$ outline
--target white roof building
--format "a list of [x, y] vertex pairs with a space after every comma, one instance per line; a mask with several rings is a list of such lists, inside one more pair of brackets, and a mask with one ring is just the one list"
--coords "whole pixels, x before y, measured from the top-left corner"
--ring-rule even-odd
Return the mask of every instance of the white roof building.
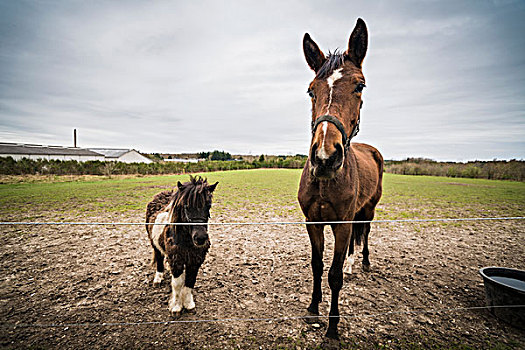
[[100, 154], [104, 155], [106, 161], [117, 161], [127, 163], [152, 163], [152, 160], [144, 156], [135, 150], [131, 149], [122, 149], [100, 148], [89, 148], [89, 150]]
[[87, 149], [71, 147], [51, 146], [47, 146], [32, 144], [6, 143], [0, 142], [0, 157], [11, 157], [15, 160], [19, 160], [25, 158], [36, 160], [38, 159], [57, 160], [93, 161], [97, 160], [104, 161], [104, 155], [91, 151]]
[[12, 157], [15, 161], [24, 158], [36, 160], [39, 159], [56, 160], [95, 161], [117, 161], [127, 163], [152, 163], [153, 161], [134, 150], [128, 149], [118, 149], [96, 148], [86, 149], [84, 148], [72, 147], [50, 146], [31, 144], [9, 143], [0, 142], [0, 157]]

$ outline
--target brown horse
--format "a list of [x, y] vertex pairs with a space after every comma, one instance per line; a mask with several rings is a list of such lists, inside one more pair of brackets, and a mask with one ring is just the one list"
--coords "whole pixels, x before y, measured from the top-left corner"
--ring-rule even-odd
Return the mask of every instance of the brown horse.
[[[367, 50], [368, 36], [366, 24], [359, 18], [349, 40], [348, 49], [343, 53], [334, 52], [326, 57], [309, 35], [305, 34], [303, 41], [303, 48], [307, 63], [316, 74], [308, 89], [308, 93], [312, 100], [312, 137], [309, 156], [301, 177], [298, 195], [299, 202], [307, 221], [314, 222], [363, 220], [373, 220], [375, 208], [381, 196], [382, 186], [383, 158], [373, 146], [349, 142], [357, 133], [359, 127], [362, 91], [365, 86], [365, 81], [362, 71], [362, 63]], [[368, 257], [368, 236], [370, 229], [370, 223], [330, 224], [335, 240], [334, 256], [328, 275], [328, 280], [332, 293], [329, 324], [326, 337], [338, 339], [337, 325], [339, 320], [338, 298], [343, 282], [343, 266], [347, 252], [353, 253], [354, 241], [357, 245], [363, 240], [363, 268], [368, 270], [370, 263]], [[322, 299], [321, 282], [323, 270], [324, 224], [312, 224], [307, 226], [312, 249], [313, 290], [311, 303], [308, 309], [310, 314], [319, 315], [318, 306]]]

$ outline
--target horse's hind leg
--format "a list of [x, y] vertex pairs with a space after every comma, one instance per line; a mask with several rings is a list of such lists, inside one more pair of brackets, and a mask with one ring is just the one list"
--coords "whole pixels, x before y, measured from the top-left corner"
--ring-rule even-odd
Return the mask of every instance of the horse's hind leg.
[[[368, 239], [370, 231], [371, 225], [369, 222], [365, 223], [353, 223], [353, 230], [352, 234], [350, 252], [353, 252], [353, 247], [354, 241], [356, 245], [363, 244], [362, 252], [363, 256], [363, 260], [362, 265], [364, 271], [370, 271], [369, 251], [368, 244]], [[371, 221], [374, 217], [375, 211], [368, 206], [362, 209], [355, 215], [354, 220], [356, 221]], [[353, 257], [349, 256], [350, 262], [353, 262]]]
[[370, 230], [370, 223], [366, 223], [365, 225], [364, 223], [363, 242], [363, 248], [362, 252], [363, 258], [362, 266], [364, 271], [370, 271], [369, 251], [368, 244], [368, 238]]
[[163, 278], [164, 272], [164, 257], [160, 251], [155, 247], [153, 247], [154, 255], [154, 262], [156, 265], [156, 271], [153, 283], [154, 286], [160, 286], [161, 283]]

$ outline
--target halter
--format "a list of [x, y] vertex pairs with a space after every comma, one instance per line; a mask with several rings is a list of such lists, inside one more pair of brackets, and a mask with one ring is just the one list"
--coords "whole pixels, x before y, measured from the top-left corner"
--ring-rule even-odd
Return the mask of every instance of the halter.
[[[342, 123], [335, 117], [331, 115], [323, 115], [311, 122], [312, 136], [313, 136], [319, 124], [326, 121], [333, 124], [338, 129], [342, 136], [344, 147], [346, 150], [350, 146], [350, 142], [352, 138], [356, 136], [359, 131], [360, 119], [360, 111], [359, 113], [357, 122], [352, 131], [349, 138], [345, 131]], [[360, 110], [362, 107], [363, 101], [361, 101]]]

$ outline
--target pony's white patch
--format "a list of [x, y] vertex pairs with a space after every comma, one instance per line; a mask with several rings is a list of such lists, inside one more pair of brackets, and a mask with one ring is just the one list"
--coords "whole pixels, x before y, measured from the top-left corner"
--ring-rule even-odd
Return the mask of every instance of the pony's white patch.
[[343, 77], [342, 73], [343, 68], [339, 68], [333, 72], [331, 76], [327, 78], [327, 83], [329, 87], [330, 91], [329, 92], [329, 101], [327, 107], [327, 113], [325, 114], [330, 114], [329, 110], [332, 102], [333, 88], [334, 85], [336, 81]]
[[166, 256], [166, 252], [162, 249], [162, 247], [159, 242], [161, 236], [166, 226], [167, 225], [162, 225], [169, 222], [169, 212], [162, 212], [157, 215], [155, 222], [158, 225], [153, 225], [152, 234], [152, 239], [154, 246]]
[[322, 144], [319, 150], [317, 155], [320, 159], [324, 160], [329, 158], [329, 156], [326, 151], [325, 148], [325, 143], [328, 126], [328, 122], [324, 121], [326, 122], [322, 122], [323, 139]]
[[179, 277], [175, 278], [172, 276], [171, 282], [172, 290], [172, 294], [169, 303], [169, 309], [171, 313], [181, 313], [183, 306], [181, 296], [181, 292], [183, 288], [185, 279], [185, 271]]
[[193, 299], [192, 290], [194, 289], [184, 286], [182, 289], [181, 296], [183, 307], [188, 310], [192, 310], [195, 308], [195, 304]]
[[352, 274], [352, 267], [355, 261], [353, 254], [350, 254], [347, 259], [346, 262], [344, 270], [345, 275], [346, 274]]
[[158, 271], [157, 271], [154, 278], [153, 283], [154, 284], [160, 284], [162, 281], [163, 277], [163, 273]]

